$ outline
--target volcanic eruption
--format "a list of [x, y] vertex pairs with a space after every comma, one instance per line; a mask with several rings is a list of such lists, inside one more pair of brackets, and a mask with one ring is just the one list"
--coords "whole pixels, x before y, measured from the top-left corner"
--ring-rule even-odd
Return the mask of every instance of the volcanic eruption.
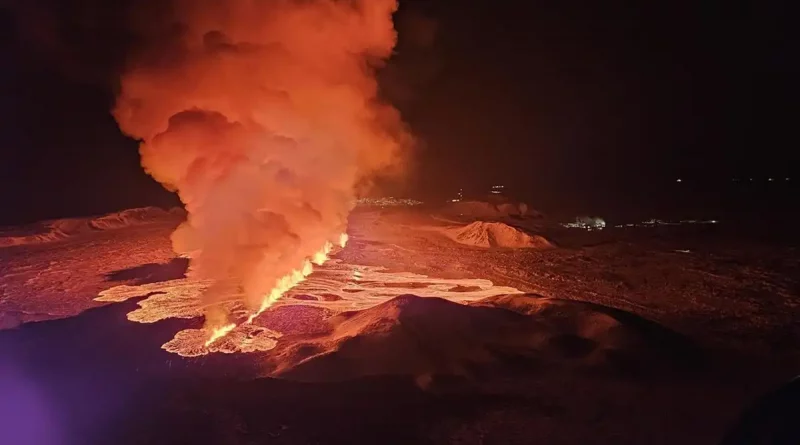
[[130, 56], [113, 113], [123, 132], [139, 140], [142, 167], [166, 188], [177, 192], [189, 215], [171, 236], [174, 251], [191, 256], [190, 276], [213, 283], [204, 294], [206, 325], [212, 342], [236, 325], [221, 303], [239, 300], [246, 304], [250, 321], [311, 272], [312, 263], [323, 263], [334, 245], [346, 242], [346, 221], [357, 197], [377, 174], [397, 173], [411, 140], [396, 110], [379, 99], [375, 72], [390, 55], [397, 39], [391, 17], [397, 7], [396, 0], [260, 0], [173, 0], [168, 17], [148, 17], [137, 25], [143, 44]]

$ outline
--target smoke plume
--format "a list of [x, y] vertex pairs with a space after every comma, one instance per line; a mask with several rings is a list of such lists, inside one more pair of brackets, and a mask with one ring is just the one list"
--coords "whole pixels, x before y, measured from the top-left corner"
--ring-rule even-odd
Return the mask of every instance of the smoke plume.
[[168, 189], [176, 191], [187, 209], [189, 219], [172, 234], [173, 247], [177, 253], [192, 253], [191, 274], [214, 283], [206, 293], [207, 325], [220, 326], [228, 315], [214, 309], [220, 301], [241, 298], [252, 310], [258, 307], [282, 277], [299, 268], [328, 242], [337, 243], [358, 194], [369, 186], [371, 178], [402, 166], [402, 154], [411, 141], [395, 109], [379, 100], [375, 72], [390, 55], [397, 39], [392, 22], [397, 0], [173, 0], [170, 21], [146, 23], [145, 47], [134, 55], [121, 80], [121, 88], [113, 113], [124, 133], [141, 140], [140, 151], [143, 169]]

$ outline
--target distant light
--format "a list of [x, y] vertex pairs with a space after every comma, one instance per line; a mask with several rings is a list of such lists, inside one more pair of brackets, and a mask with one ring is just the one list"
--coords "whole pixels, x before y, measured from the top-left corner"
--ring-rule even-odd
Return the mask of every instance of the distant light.
[[422, 202], [411, 199], [398, 198], [390, 197], [382, 197], [380, 198], [361, 198], [357, 200], [357, 205], [368, 206], [388, 207], [397, 206], [414, 206], [422, 204]]
[[771, 182], [775, 180], [773, 178], [769, 178], [769, 179], [767, 180]]
[[754, 178], [749, 178], [749, 182], [750, 180], [752, 183], [753, 179]]
[[681, 183], [682, 182], [682, 178], [681, 180], [680, 178], [676, 180], [677, 183]]
[[787, 177], [786, 179], [785, 177], [785, 181], [790, 181], [790, 178]]

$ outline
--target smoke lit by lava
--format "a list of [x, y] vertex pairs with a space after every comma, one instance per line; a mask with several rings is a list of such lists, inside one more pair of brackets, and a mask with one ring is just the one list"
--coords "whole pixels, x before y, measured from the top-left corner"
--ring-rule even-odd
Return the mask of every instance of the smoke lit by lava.
[[140, 152], [144, 169], [167, 188], [178, 193], [188, 212], [188, 219], [172, 235], [174, 251], [183, 254], [191, 252], [190, 276], [214, 283], [205, 291], [206, 323], [212, 342], [236, 326], [219, 303], [239, 294], [251, 312], [248, 323], [309, 274], [313, 263], [321, 264], [345, 231], [347, 218], [357, 196], [375, 175], [396, 170], [411, 139], [394, 108], [379, 101], [375, 71], [392, 52], [396, 39], [391, 16], [397, 7], [396, 0], [262, 0], [174, 0], [170, 19], [156, 18], [139, 24], [142, 42], [149, 42], [131, 57], [113, 113], [124, 133], [141, 140]]

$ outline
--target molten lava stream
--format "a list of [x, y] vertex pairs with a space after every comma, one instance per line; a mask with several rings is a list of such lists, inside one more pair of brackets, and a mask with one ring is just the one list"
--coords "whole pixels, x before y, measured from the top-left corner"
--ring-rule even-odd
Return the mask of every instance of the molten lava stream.
[[[250, 315], [243, 324], [248, 324], [270, 307], [288, 291], [295, 287], [306, 279], [313, 271], [313, 264], [321, 265], [329, 260], [329, 254], [333, 248], [333, 244], [327, 241], [319, 251], [314, 254], [310, 260], [306, 259], [303, 263], [302, 267], [293, 271], [277, 280], [276, 286], [266, 295], [257, 311]], [[239, 325], [235, 323], [212, 328], [210, 338], [203, 344], [207, 347], [224, 337]], [[342, 233], [339, 238], [339, 247], [344, 248], [349, 238], [346, 233]]]
[[204, 343], [205, 347], [209, 346], [213, 343], [226, 335], [231, 331], [237, 326], [234, 322], [220, 327], [212, 328], [212, 333], [208, 340]]

